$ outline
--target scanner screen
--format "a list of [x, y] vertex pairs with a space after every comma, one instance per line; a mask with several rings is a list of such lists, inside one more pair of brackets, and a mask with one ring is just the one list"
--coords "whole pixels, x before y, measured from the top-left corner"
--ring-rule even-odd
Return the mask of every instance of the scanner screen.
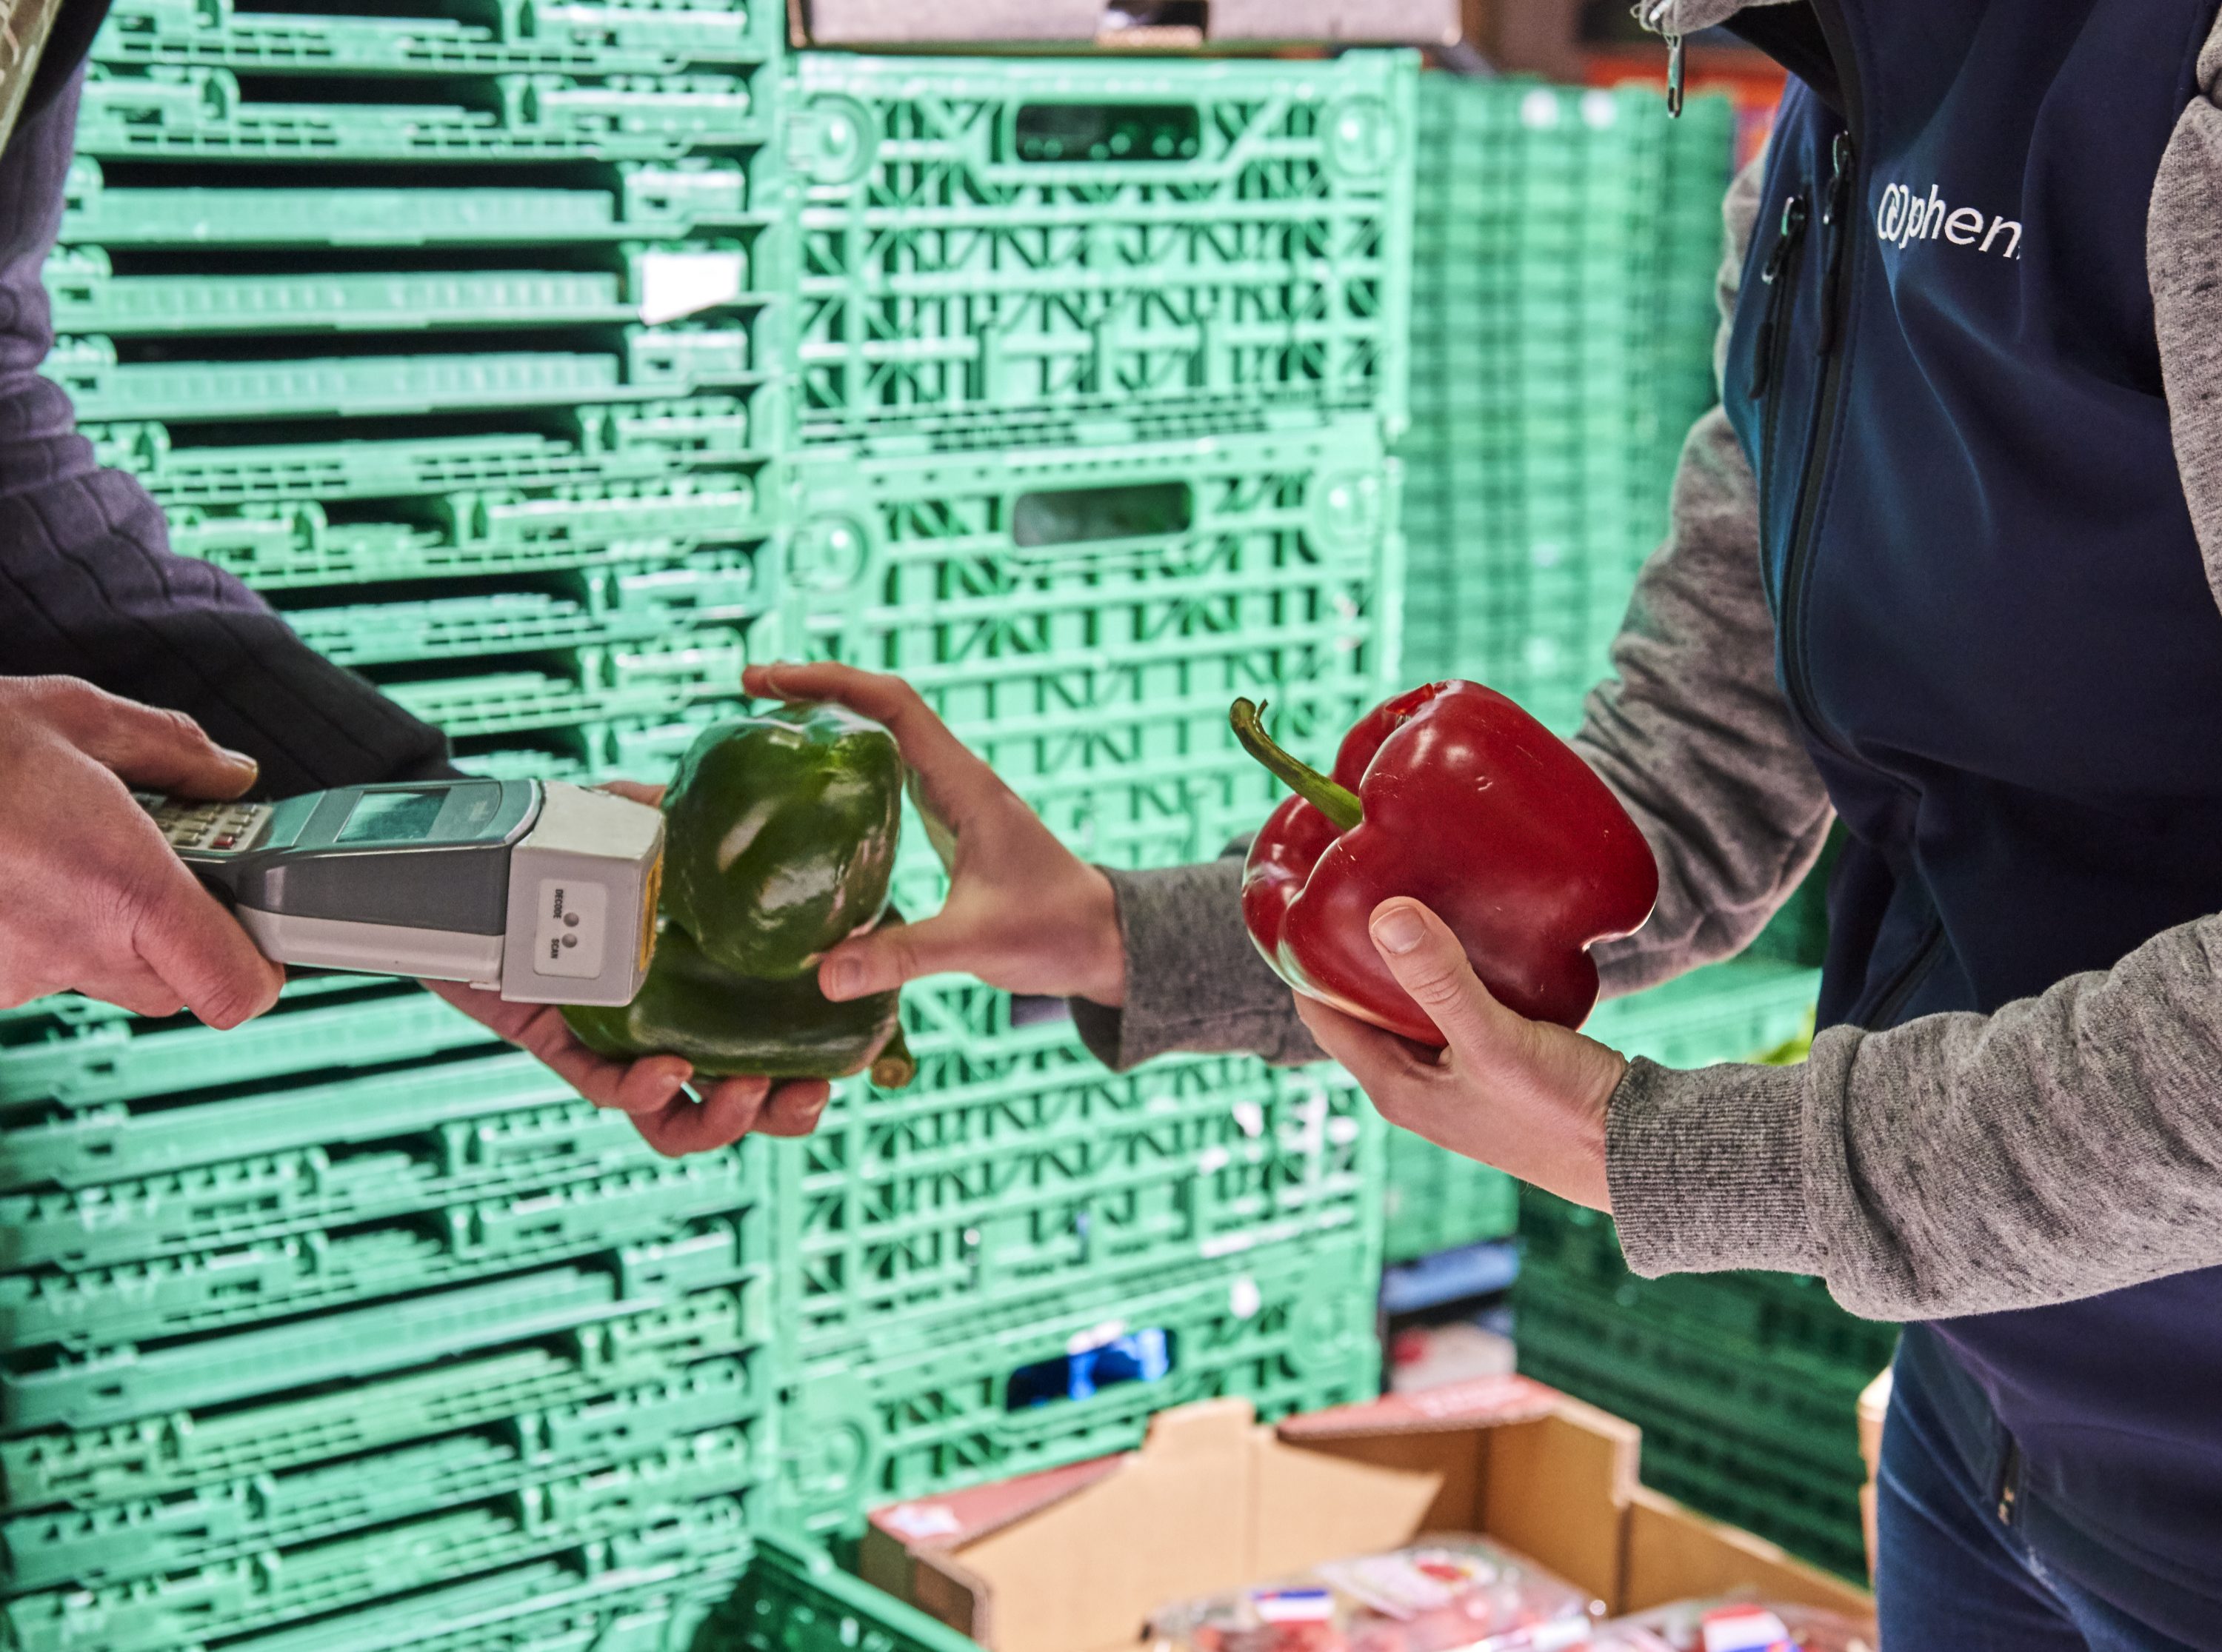
[[386, 791], [366, 792], [360, 797], [335, 841], [339, 843], [414, 842], [429, 836], [449, 795], [445, 788], [435, 790]]

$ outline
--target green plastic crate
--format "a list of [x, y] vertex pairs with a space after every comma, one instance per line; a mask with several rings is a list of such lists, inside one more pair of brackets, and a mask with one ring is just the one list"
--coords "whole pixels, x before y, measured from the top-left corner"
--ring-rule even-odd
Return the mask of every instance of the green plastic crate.
[[704, 3], [686, 9], [649, 3], [542, 3], [540, 0], [506, 0], [471, 23], [451, 18], [238, 12], [229, 0], [127, 0], [112, 9], [91, 50], [96, 61], [120, 65], [218, 66], [274, 73], [331, 72], [339, 74], [559, 72], [588, 74], [671, 74], [694, 66], [756, 62], [780, 56], [783, 16], [776, 6]]
[[[556, 498], [583, 505], [597, 498], [642, 497], [605, 514], [658, 509], [645, 499], [664, 485], [763, 453], [781, 425], [757, 417], [770, 386], [761, 386], [747, 398], [715, 397], [552, 410], [545, 417], [567, 433], [562, 438], [519, 431], [459, 438], [401, 437], [286, 444], [200, 447], [176, 441], [167, 426], [146, 422], [87, 426], [98, 461], [130, 472], [166, 506], [210, 511], [211, 520], [252, 507], [279, 507], [422, 495], [443, 499], [453, 490], [494, 490], [492, 504], [530, 502], [550, 511]], [[363, 545], [333, 554], [393, 556], [413, 541], [403, 525], [369, 535]], [[478, 512], [480, 495], [468, 494], [432, 510], [436, 521], [468, 522]], [[751, 504], [758, 520], [786, 504], [781, 490], [757, 487]], [[421, 536], [434, 549], [459, 537], [466, 554], [481, 554], [472, 535], [451, 531], [450, 540]], [[596, 547], [625, 536], [614, 521]], [[739, 485], [714, 470], [706, 487]], [[745, 510], [734, 531], [746, 537], [752, 525]], [[256, 543], [272, 543], [270, 530], [255, 529]], [[530, 497], [512, 490], [555, 490]]]
[[1681, 122], [1670, 122], [1654, 95], [1428, 76], [1422, 80], [1414, 287], [1412, 426], [1397, 449], [1405, 464], [1409, 611], [1422, 616], [1409, 640], [1409, 675], [1472, 677], [1509, 693], [1556, 730], [1572, 732], [1587, 691], [1604, 676], [1636, 572], [1664, 535], [1667, 491], [1684, 433], [1712, 399], [1713, 275], [1721, 242], [1717, 205], [1727, 182], [1733, 116], [1723, 99], [1692, 99]]
[[1202, 404], [1237, 427], [1267, 407], [1363, 409], [1400, 422], [1409, 330], [1414, 54], [1356, 51], [1327, 63], [929, 59], [803, 53], [796, 59], [794, 162], [802, 185], [800, 351], [808, 438], [840, 441], [882, 429], [909, 431], [943, 447], [982, 447], [1025, 440], [1026, 419], [1045, 411], [1127, 416], [1156, 405]]
[[[1371, 1398], [1380, 1390], [1380, 1355], [1375, 1320], [1380, 1260], [1378, 1226], [1369, 1233], [1271, 1244], [1183, 1270], [1147, 1266], [1125, 1276], [889, 1328], [798, 1368], [781, 1417], [783, 1530], [857, 1535], [869, 1508], [1138, 1447], [1154, 1411], [1208, 1397], [1248, 1397], [1265, 1418]], [[1013, 1375], [1149, 1330], [1165, 1333], [1171, 1361], [1164, 1375], [1014, 1409]]]
[[1609, 1298], [1644, 1323], [1699, 1341], [1718, 1336], [1788, 1360], [1837, 1369], [1864, 1382], [1891, 1362], [1899, 1329], [1892, 1323], [1860, 1319], [1836, 1304], [1820, 1279], [1749, 1271], [1669, 1275], [1654, 1280], [1637, 1278], [1626, 1267], [1610, 1217], [1531, 1187], [1522, 1189], [1520, 1215], [1523, 1281], [1539, 1291], [1564, 1286]]
[[342, 248], [582, 244], [680, 237], [702, 229], [733, 232], [778, 220], [782, 173], [769, 153], [752, 159], [712, 158], [675, 164], [625, 163], [603, 187], [549, 188], [486, 185], [474, 188], [254, 187], [199, 185], [185, 187], [110, 186], [99, 160], [86, 153], [73, 158], [66, 177], [60, 244], [161, 249], [213, 247]]
[[691, 1524], [636, 1536], [624, 1543], [590, 1545], [571, 1554], [287, 1629], [229, 1642], [226, 1652], [385, 1652], [403, 1645], [416, 1652], [689, 1652], [702, 1619], [730, 1592], [754, 1543], [748, 1533], [725, 1522], [708, 1530]]
[[1631, 1057], [1643, 1056], [1665, 1066], [1685, 1068], [1751, 1060], [1809, 1029], [1821, 972], [1778, 960], [1744, 956], [1698, 969], [1643, 992], [1601, 1003], [1581, 1030]]
[[763, 1478], [748, 1430], [727, 1411], [736, 1396], [712, 1388], [693, 1395], [690, 1405], [627, 1412], [639, 1436], [615, 1442], [596, 1439], [581, 1449], [539, 1452], [518, 1441], [464, 1434], [285, 1475], [198, 1487], [182, 1498], [20, 1516], [0, 1524], [10, 1586], [20, 1593], [72, 1585], [98, 1593], [135, 1580], [173, 1578], [282, 1550], [288, 1566], [310, 1546], [372, 1527], [393, 1528], [381, 1540], [406, 1536], [409, 1523], [443, 1511], [484, 1509], [510, 1500], [562, 1510], [574, 1527], [631, 1503], [632, 1517], [653, 1509], [740, 1492]]
[[749, 332], [737, 326], [628, 329], [622, 351], [339, 356], [286, 360], [122, 360], [114, 340], [97, 335], [59, 341], [40, 369], [69, 392], [75, 408], [88, 420], [158, 421], [387, 416], [571, 405], [625, 398], [652, 400], [701, 391], [730, 390], [752, 376]]
[[839, 1569], [822, 1549], [781, 1536], [760, 1532], [748, 1570], [736, 1591], [705, 1623], [693, 1652], [976, 1652], [977, 1643], [909, 1605]]
[[1375, 420], [1307, 422], [1283, 432], [1102, 447], [917, 456], [815, 452], [799, 463], [807, 510], [789, 548], [790, 592], [775, 647], [787, 657], [832, 658], [906, 676], [964, 741], [1090, 859], [1127, 866], [1210, 858], [1234, 832], [1255, 829], [1277, 798], [1273, 781], [1233, 741], [1227, 710], [1238, 695], [1270, 702], [1277, 736], [1314, 760], [1328, 760], [1343, 730], [1395, 687], [1401, 541], [1395, 529], [1397, 471], [1382, 459]]
[[970, 1305], [982, 1311], [1159, 1267], [1171, 1270], [1268, 1246], [1369, 1232], [1378, 1223], [1381, 1123], [1346, 1077], [1328, 1067], [1274, 1072], [1248, 1056], [1177, 1058], [1125, 1076], [1108, 1073], [1077, 1043], [1068, 1022], [1009, 1029], [1004, 994], [954, 985], [912, 991], [907, 1019], [920, 1077], [907, 1091], [881, 1093], [857, 1080], [844, 1086], [812, 1136], [782, 1149], [782, 1213], [794, 1225], [783, 1245], [798, 1344], [807, 1357]]
[[418, 716], [456, 735], [501, 734], [624, 716], [671, 716], [699, 701], [734, 698], [747, 652], [738, 632], [709, 628], [666, 640], [574, 649], [562, 675], [536, 671], [492, 672], [473, 676], [388, 682], [380, 685], [390, 698]]
[[1857, 1496], [1867, 1474], [1858, 1449], [1856, 1410], [1858, 1394], [1873, 1375], [1790, 1363], [1719, 1336], [1700, 1339], [1662, 1330], [1605, 1298], [1566, 1286], [1535, 1286], [1524, 1279], [1515, 1298], [1515, 1335], [1521, 1371], [1632, 1421], [1645, 1430], [1641, 1469], [1645, 1481], [1849, 1575], [1864, 1575], [1866, 1564]]
[[767, 143], [776, 128], [773, 75], [694, 74], [584, 80], [564, 75], [514, 74], [428, 81], [425, 103], [248, 102], [230, 69], [166, 66], [127, 70], [95, 63], [85, 83], [77, 129], [78, 151], [99, 159], [180, 159], [311, 161], [431, 160], [662, 160]]
[[1399, 1127], [1384, 1124], [1386, 1164], [1382, 1192], [1385, 1224], [1384, 1260], [1390, 1264], [1409, 1261], [1443, 1251], [1510, 1236], [1517, 1228], [1519, 1211], [1519, 1185], [1503, 1172], [1440, 1146]]
[[0, 1023], [0, 1109], [33, 1104], [80, 1108], [298, 1075], [306, 1062], [335, 1068], [425, 1058], [492, 1042], [486, 1029], [414, 986], [315, 978], [291, 984], [273, 1011], [229, 1032], [216, 1032], [189, 1016], [149, 1020], [118, 1011], [93, 1017], [62, 1012], [83, 1007], [72, 1000], [38, 1000], [28, 1013]]
[[610, 570], [593, 583], [612, 601], [575, 600], [537, 591], [289, 610], [286, 621], [305, 642], [336, 663], [355, 666], [443, 660], [595, 645], [642, 642], [695, 630], [706, 621], [744, 622], [750, 616], [759, 584], [745, 557], [737, 566]]
[[428, 329], [620, 327], [686, 315], [700, 320], [735, 308], [775, 303], [777, 294], [750, 290], [748, 249], [712, 241], [633, 250], [613, 269], [513, 268], [405, 272], [339, 270], [249, 275], [210, 275], [201, 270], [170, 274], [116, 274], [106, 248], [76, 245], [50, 254], [41, 270], [57, 333], [139, 337], [175, 337], [414, 332]]
[[586, 1450], [599, 1438], [614, 1457], [644, 1413], [643, 1429], [698, 1389], [727, 1395], [732, 1416], [760, 1415], [777, 1379], [766, 1364], [773, 1311], [758, 1285], [706, 1290], [553, 1334], [536, 1332], [511, 1346], [493, 1345], [416, 1370], [368, 1375], [343, 1386], [204, 1411], [179, 1405], [121, 1424], [40, 1431], [0, 1441], [7, 1508], [18, 1512], [61, 1502], [81, 1506], [178, 1497], [200, 1486], [267, 1477], [468, 1430]]
[[628, 1487], [613, 1474], [606, 1486], [584, 1488], [611, 1500], [600, 1505], [591, 1495], [551, 1517], [530, 1503], [488, 1508], [369, 1532], [283, 1555], [263, 1555], [128, 1586], [22, 1595], [0, 1606], [14, 1644], [27, 1652], [73, 1652], [90, 1640], [111, 1652], [170, 1652], [217, 1634], [242, 1634], [364, 1605], [389, 1596], [516, 1562], [581, 1550], [630, 1561], [687, 1558], [696, 1568], [728, 1568], [747, 1550], [746, 1515], [738, 1498], [688, 1496], [713, 1476], [681, 1471], [674, 1477], [668, 1504], [643, 1494], [636, 1511], [624, 1507]]

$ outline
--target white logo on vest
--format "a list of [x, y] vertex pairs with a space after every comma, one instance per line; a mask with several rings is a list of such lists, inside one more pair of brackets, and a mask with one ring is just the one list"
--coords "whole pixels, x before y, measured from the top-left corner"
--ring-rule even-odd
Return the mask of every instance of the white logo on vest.
[[1885, 191], [1876, 215], [1879, 239], [1905, 249], [1914, 241], [1942, 239], [1954, 246], [1974, 247], [1979, 253], [1992, 253], [2003, 235], [2005, 242], [1995, 248], [1999, 256], [2017, 260], [2023, 225], [1998, 215], [1990, 217], [1987, 229], [1985, 212], [1968, 207], [1950, 208], [1933, 184], [1925, 200], [1904, 185], [1892, 184]]

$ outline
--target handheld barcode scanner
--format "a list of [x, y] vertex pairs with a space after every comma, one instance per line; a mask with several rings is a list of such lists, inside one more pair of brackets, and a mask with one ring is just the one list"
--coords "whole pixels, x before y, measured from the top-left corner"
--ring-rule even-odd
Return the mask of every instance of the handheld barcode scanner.
[[651, 953], [663, 843], [662, 816], [656, 809], [566, 784], [472, 779], [337, 788], [268, 804], [188, 802], [137, 793], [187, 866], [227, 903], [262, 952], [278, 962], [468, 982], [516, 1002], [624, 1005], [638, 992]]

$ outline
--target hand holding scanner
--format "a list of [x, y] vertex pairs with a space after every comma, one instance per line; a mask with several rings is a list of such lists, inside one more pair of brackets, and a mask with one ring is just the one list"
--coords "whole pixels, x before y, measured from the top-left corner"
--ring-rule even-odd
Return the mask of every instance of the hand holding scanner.
[[651, 953], [663, 846], [663, 821], [658, 810], [561, 782], [469, 779], [342, 787], [269, 803], [201, 803], [136, 793], [188, 867], [226, 903], [263, 953], [278, 962], [461, 981], [518, 1002], [623, 1005], [638, 992]]

